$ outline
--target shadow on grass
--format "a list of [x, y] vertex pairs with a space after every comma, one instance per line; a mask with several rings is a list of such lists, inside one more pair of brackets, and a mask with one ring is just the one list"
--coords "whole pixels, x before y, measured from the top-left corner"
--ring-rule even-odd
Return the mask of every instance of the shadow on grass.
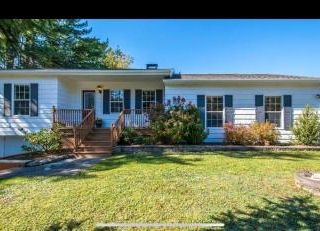
[[271, 201], [267, 199], [264, 199], [265, 206], [261, 208], [252, 206], [247, 207], [250, 212], [238, 210], [234, 212], [229, 211], [218, 216], [211, 216], [210, 220], [217, 222], [217, 221], [225, 224], [225, 230], [320, 230], [320, 207], [313, 202], [311, 197], [303, 197], [295, 196], [275, 201]]
[[66, 222], [62, 222], [62, 223], [58, 222], [51, 224], [47, 229], [46, 227], [45, 231], [56, 231], [65, 230], [67, 231], [76, 230], [80, 228], [83, 222], [85, 222], [85, 220], [78, 221], [73, 219], [70, 220]]
[[249, 158], [270, 159], [281, 159], [295, 161], [310, 159], [311, 160], [320, 160], [320, 154], [316, 153], [317, 152], [305, 151], [263, 151], [259, 150], [255, 151], [253, 150], [251, 151], [221, 151], [205, 152], [202, 154], [211, 155], [209, 154], [220, 155], [225, 156], [233, 158]]
[[182, 159], [183, 155], [180, 157], [169, 155], [158, 154], [144, 153], [137, 153], [139, 154], [119, 155], [115, 155], [101, 162], [91, 169], [89, 170], [92, 171], [101, 171], [110, 170], [121, 167], [121, 166], [133, 163], [142, 164], [152, 164], [156, 165], [172, 163], [173, 164], [186, 165], [190, 165], [190, 166], [194, 165], [194, 163], [202, 160], [202, 158], [198, 157], [187, 158], [183, 158]]

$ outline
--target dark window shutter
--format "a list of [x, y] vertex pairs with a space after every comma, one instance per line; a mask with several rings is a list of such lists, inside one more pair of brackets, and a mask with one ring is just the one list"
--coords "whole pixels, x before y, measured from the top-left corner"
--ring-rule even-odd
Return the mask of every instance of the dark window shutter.
[[255, 105], [256, 107], [263, 106], [263, 95], [255, 95]]
[[105, 89], [104, 91], [103, 89], [103, 114], [110, 114], [110, 91], [109, 89]]
[[38, 116], [38, 84], [36, 83], [34, 83], [30, 85], [31, 87], [31, 103], [30, 116]]
[[197, 95], [197, 107], [199, 111], [200, 115], [201, 123], [202, 121], [203, 128], [205, 128], [205, 95]]
[[12, 84], [4, 84], [4, 116], [11, 116], [11, 110], [12, 112], [11, 108], [12, 94]]
[[293, 121], [292, 104], [292, 96], [290, 95], [284, 95], [283, 97], [284, 115], [284, 129], [286, 130], [290, 130], [292, 126]]
[[131, 109], [131, 97], [130, 93], [131, 93], [130, 89], [125, 89], [124, 92], [124, 109]]
[[225, 122], [228, 123], [232, 123], [234, 122], [234, 118], [233, 101], [233, 96], [231, 95], [225, 95]]
[[265, 121], [265, 114], [263, 104], [263, 97], [265, 96], [261, 95], [255, 95], [255, 99], [256, 115], [256, 121], [260, 123], [266, 122]]
[[225, 107], [233, 107], [233, 96], [231, 95], [225, 95]]
[[161, 89], [157, 89], [156, 92], [156, 102], [160, 104], [164, 103], [163, 102], [163, 90]]
[[142, 106], [142, 90], [135, 90], [135, 104], [136, 114], [141, 114], [142, 110], [141, 112]]
[[284, 99], [283, 104], [284, 107], [292, 107], [292, 96], [290, 95], [284, 95], [283, 98]]

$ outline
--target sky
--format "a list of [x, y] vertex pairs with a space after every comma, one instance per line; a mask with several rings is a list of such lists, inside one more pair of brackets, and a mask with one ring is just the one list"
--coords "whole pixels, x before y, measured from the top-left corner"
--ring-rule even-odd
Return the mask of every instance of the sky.
[[131, 68], [145, 68], [146, 63], [157, 63], [160, 68], [173, 68], [175, 72], [188, 73], [260, 73], [281, 74], [315, 76], [320, 77], [320, 20], [210, 20], [191, 19], [185, 20], [137, 19], [115, 20], [89, 19], [88, 23], [92, 30], [91, 34], [103, 40], [109, 39], [109, 43], [113, 47], [119, 46], [121, 50], [135, 58]]

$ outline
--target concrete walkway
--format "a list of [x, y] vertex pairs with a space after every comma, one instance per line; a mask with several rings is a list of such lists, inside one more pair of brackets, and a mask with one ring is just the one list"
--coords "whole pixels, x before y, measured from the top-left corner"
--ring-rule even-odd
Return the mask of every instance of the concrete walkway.
[[85, 169], [90, 167], [107, 158], [106, 156], [99, 156], [95, 157], [85, 157], [73, 159], [66, 159], [58, 162], [32, 167], [14, 168], [0, 171], [0, 178], [8, 178], [18, 176], [40, 176], [69, 175], [73, 175]]

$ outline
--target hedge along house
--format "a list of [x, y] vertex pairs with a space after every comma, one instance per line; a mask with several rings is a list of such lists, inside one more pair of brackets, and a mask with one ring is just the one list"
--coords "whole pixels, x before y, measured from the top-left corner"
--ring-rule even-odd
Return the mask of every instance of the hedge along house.
[[[52, 127], [54, 121], [74, 130], [74, 136], [72, 141], [76, 147], [76, 151], [80, 153], [104, 153], [109, 152], [124, 127], [146, 128], [149, 124], [147, 113], [152, 104], [167, 102], [175, 97], [180, 96], [198, 106], [204, 126], [209, 135], [205, 142], [215, 143], [224, 141], [223, 123], [228, 122], [236, 124], [249, 124], [255, 121], [263, 122], [268, 121], [275, 123], [281, 134], [281, 142], [288, 142], [291, 137], [290, 128], [307, 103], [319, 110], [319, 95], [320, 78], [277, 75], [213, 74], [174, 74], [171, 69], [157, 69], [156, 65], [145, 69], [103, 70], [56, 70], [52, 69], [26, 70], [0, 70], [0, 157], [21, 153], [24, 132], [32, 132], [44, 128]], [[101, 118], [103, 129], [94, 129], [94, 122], [95, 118]]]

